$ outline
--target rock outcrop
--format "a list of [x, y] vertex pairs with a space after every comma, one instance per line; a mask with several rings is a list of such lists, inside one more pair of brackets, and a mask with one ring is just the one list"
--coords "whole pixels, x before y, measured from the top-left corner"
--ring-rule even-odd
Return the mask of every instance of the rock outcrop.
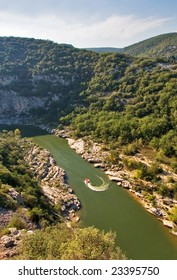
[[18, 228], [9, 228], [8, 230], [8, 234], [4, 235], [0, 238], [0, 260], [13, 259], [17, 254], [18, 256], [18, 252], [17, 248], [21, 241], [23, 237], [28, 235], [33, 234], [33, 232], [32, 230], [28, 230], [26, 231], [25, 229], [19, 230], [16, 229]]
[[16, 92], [11, 90], [0, 89], [0, 94], [0, 123], [8, 123], [6, 124], [13, 123], [30, 123], [26, 121], [26, 120], [28, 116], [29, 122], [31, 118], [30, 114], [30, 110], [35, 109], [44, 108], [47, 100], [47, 98], [40, 98], [36, 96], [22, 96]]

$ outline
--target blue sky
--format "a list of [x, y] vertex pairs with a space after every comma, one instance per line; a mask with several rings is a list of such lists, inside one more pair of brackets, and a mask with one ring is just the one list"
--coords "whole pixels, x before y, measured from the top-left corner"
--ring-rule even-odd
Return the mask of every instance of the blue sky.
[[172, 0], [168, 1], [164, 0], [0, 0], [0, 36], [12, 36], [29, 37], [52, 40], [59, 43], [68, 43], [80, 48], [85, 47], [124, 47], [156, 35], [172, 32], [177, 32], [177, 0]]

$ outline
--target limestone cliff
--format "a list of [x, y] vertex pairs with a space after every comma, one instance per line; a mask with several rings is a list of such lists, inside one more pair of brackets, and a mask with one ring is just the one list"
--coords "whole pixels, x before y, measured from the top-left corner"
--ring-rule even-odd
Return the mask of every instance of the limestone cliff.
[[16, 92], [11, 90], [12, 91], [4, 90], [0, 90], [0, 119], [9, 121], [8, 120], [13, 118], [19, 118], [23, 119], [25, 115], [27, 116], [30, 112], [31, 109], [45, 108], [45, 103], [47, 100], [47, 98], [41, 98], [33, 96], [29, 97], [21, 96]]

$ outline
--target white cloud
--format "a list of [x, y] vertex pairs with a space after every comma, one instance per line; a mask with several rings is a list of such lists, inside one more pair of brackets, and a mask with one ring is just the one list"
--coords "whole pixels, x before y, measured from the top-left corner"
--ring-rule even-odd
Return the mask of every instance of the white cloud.
[[0, 36], [16, 36], [49, 39], [59, 43], [70, 43], [77, 47], [102, 46], [113, 46], [122, 47], [129, 44], [129, 42], [134, 41], [141, 35], [160, 27], [170, 20], [169, 18], [155, 18], [151, 17], [143, 18], [137, 18], [131, 15], [119, 16], [121, 15], [113, 15], [104, 20], [96, 22], [90, 25], [81, 22], [72, 24], [59, 17], [52, 15], [44, 15], [33, 18], [21, 15], [15, 15], [8, 13], [0, 13]]

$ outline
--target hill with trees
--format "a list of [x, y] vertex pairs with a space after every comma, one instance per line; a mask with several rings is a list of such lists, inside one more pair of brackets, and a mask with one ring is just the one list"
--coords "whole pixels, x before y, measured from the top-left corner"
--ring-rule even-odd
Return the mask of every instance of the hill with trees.
[[93, 51], [97, 53], [110, 52], [110, 53], [115, 52], [120, 52], [124, 49], [120, 48], [106, 47], [97, 47], [93, 48], [86, 48], [86, 50]]
[[177, 46], [176, 48], [177, 42], [177, 33], [167, 33], [169, 34], [164, 34], [153, 37], [139, 42], [129, 46], [122, 48], [101, 47], [93, 48], [87, 48], [87, 50], [90, 50], [99, 53], [107, 52], [112, 53], [116, 52], [117, 53], [123, 53], [128, 54], [132, 56], [156, 58], [157, 57], [163, 57], [170, 58], [175, 60], [177, 56]]
[[[1, 123], [23, 123], [40, 124], [45, 122], [53, 127], [57, 125], [58, 118], [68, 114], [81, 105], [84, 105], [86, 100], [82, 93], [91, 91], [91, 96], [97, 96], [98, 91], [102, 94], [110, 95], [110, 92], [118, 88], [118, 85], [125, 72], [125, 68], [132, 63], [132, 67], [139, 67], [136, 56], [146, 57], [147, 63], [151, 64], [152, 56], [154, 60], [158, 57], [166, 59], [166, 64], [175, 62], [176, 54], [177, 37], [176, 33], [172, 33], [158, 36], [128, 47], [123, 50], [124, 53], [111, 53], [106, 55], [82, 49], [77, 49], [70, 45], [63, 44], [59, 44], [46, 40], [38, 40], [25, 38], [5, 37], [0, 37], [0, 96], [1, 100], [0, 107], [0, 119]], [[125, 90], [125, 96], [123, 92], [123, 98], [127, 96]]]
[[170, 58], [176, 60], [177, 56], [177, 33], [169, 33], [167, 34], [159, 35], [143, 41], [124, 48], [122, 51], [125, 53], [135, 56], [148, 57], [163, 57]]
[[145, 143], [150, 144], [157, 148], [162, 148], [165, 154], [171, 156], [176, 155], [175, 143], [169, 139], [175, 139], [176, 123], [176, 91], [177, 63], [164, 59], [133, 58], [122, 54], [103, 54], [96, 64], [92, 78], [89, 82], [87, 89], [81, 92], [81, 96], [85, 106], [79, 106], [69, 115], [59, 120], [63, 123], [67, 125], [71, 123], [77, 136], [91, 135], [96, 138], [105, 141], [115, 141], [121, 145], [130, 143], [136, 140], [140, 139]]
[[62, 115], [64, 108], [64, 113], [72, 111], [75, 106], [80, 102], [80, 98], [79, 94], [85, 87], [87, 82], [91, 77], [95, 62], [98, 56], [94, 53], [89, 51], [76, 49], [70, 45], [60, 44], [45, 40], [39, 40], [24, 38], [0, 37], [0, 96], [1, 100], [0, 109], [0, 116], [1, 122], [7, 123], [7, 118], [11, 123], [24, 122], [30, 123], [39, 122], [56, 123], [58, 117]]

